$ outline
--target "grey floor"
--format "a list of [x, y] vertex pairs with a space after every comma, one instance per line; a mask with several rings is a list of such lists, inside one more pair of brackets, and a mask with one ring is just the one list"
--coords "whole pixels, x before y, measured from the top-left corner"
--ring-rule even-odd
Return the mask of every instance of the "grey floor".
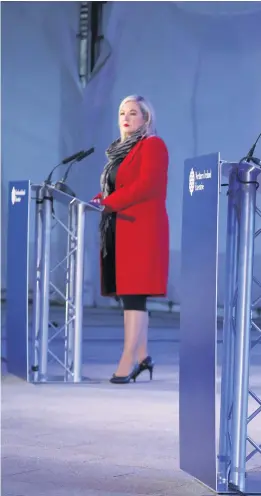
[[[43, 385], [30, 385], [6, 373], [6, 363], [2, 364], [2, 496], [122, 496], [146, 495], [155, 496], [209, 496], [213, 493], [179, 469], [178, 408], [178, 387], [179, 337], [178, 321], [169, 315], [159, 314], [151, 316], [150, 351], [156, 361], [154, 381], [150, 382], [145, 373], [137, 383], [124, 386], [113, 386], [108, 381], [118, 360], [122, 345], [122, 317], [113, 310], [86, 312], [84, 322], [84, 375], [90, 380], [80, 385], [53, 384]], [[253, 380], [260, 393], [261, 353], [259, 348], [253, 351]], [[261, 470], [261, 455], [257, 455], [250, 463], [250, 470]], [[254, 439], [261, 439], [261, 423], [259, 418], [254, 428]], [[58, 356], [62, 356], [62, 341], [56, 340], [53, 349]], [[62, 323], [62, 312], [55, 310], [52, 315], [52, 320]], [[53, 364], [49, 366], [54, 376], [59, 376], [61, 370]], [[2, 356], [5, 356], [4, 331], [2, 337]], [[219, 361], [222, 347], [219, 343]]]

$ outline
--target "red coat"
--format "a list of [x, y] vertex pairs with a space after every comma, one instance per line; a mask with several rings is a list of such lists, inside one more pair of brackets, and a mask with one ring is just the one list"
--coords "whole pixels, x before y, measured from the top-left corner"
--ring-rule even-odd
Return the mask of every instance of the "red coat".
[[100, 203], [109, 207], [114, 211], [118, 213], [116, 223], [116, 289], [118, 295], [137, 294], [143, 294], [159, 296], [165, 296], [167, 291], [169, 259], [169, 228], [168, 217], [165, 204], [166, 200], [168, 172], [168, 153], [165, 143], [158, 137], [152, 136], [138, 143], [129, 153], [119, 167], [116, 179], [115, 191]]

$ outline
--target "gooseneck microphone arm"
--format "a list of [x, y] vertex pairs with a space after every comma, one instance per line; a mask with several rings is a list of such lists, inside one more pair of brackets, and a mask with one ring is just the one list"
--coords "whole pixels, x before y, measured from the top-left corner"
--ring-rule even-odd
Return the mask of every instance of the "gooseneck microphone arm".
[[62, 192], [74, 197], [76, 196], [72, 189], [68, 186], [65, 182], [72, 167], [76, 162], [79, 162], [94, 152], [94, 148], [93, 147], [89, 149], [89, 150], [81, 152], [81, 154], [71, 163], [67, 169], [63, 178], [55, 183], [55, 188], [58, 190], [62, 191]]
[[51, 181], [53, 173], [59, 166], [64, 165], [65, 165], [70, 162], [75, 160], [84, 153], [84, 150], [81, 150], [81, 151], [74, 154], [64, 159], [52, 169], [47, 178], [45, 181], [46, 184], [51, 184]]
[[245, 159], [246, 159], [247, 162], [251, 162], [250, 161], [253, 157], [254, 159], [253, 155], [257, 144], [261, 136], [261, 133], [260, 133], [255, 142], [250, 149]]
[[66, 171], [64, 176], [61, 181], [64, 182], [65, 182], [74, 163], [79, 162], [85, 158], [90, 155], [94, 152], [94, 147], [93, 147], [86, 151], [83, 151], [80, 156], [75, 159], [69, 166]]

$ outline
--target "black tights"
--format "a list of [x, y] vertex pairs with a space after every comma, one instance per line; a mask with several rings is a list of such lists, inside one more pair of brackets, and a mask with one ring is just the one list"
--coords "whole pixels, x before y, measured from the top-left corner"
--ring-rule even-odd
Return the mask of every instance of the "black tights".
[[124, 310], [131, 310], [142, 311], [146, 312], [146, 302], [147, 296], [145, 295], [122, 295], [121, 298], [123, 305]]

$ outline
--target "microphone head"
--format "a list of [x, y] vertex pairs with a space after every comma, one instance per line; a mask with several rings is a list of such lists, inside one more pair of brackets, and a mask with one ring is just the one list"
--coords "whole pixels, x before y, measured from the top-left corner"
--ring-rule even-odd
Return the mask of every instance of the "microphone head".
[[83, 160], [85, 158], [94, 152], [94, 147], [93, 147], [88, 150], [82, 152], [76, 160], [79, 161]]
[[65, 165], [68, 163], [78, 159], [79, 155], [80, 157], [83, 152], [84, 154], [84, 150], [81, 150], [81, 151], [74, 154], [69, 157], [65, 158], [64, 160], [63, 158], [62, 164]]

